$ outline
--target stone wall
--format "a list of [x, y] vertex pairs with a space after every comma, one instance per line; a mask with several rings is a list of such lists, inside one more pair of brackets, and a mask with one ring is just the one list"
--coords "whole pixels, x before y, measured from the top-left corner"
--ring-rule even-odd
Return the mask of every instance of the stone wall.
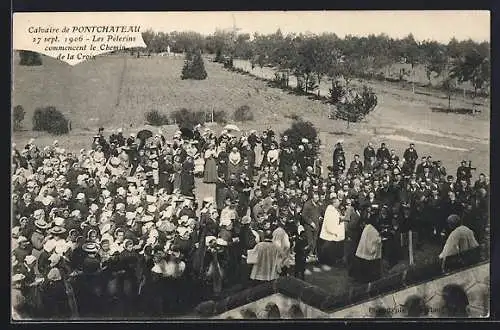
[[[284, 319], [293, 318], [361, 318], [384, 317], [399, 318], [407, 316], [408, 309], [404, 307], [410, 297], [419, 301], [427, 307], [426, 317], [442, 317], [445, 310], [445, 300], [443, 296], [443, 288], [448, 285], [456, 285], [455, 289], [459, 291], [463, 290], [466, 295], [468, 302], [466, 309], [468, 317], [487, 317], [489, 313], [489, 295], [490, 289], [489, 276], [490, 266], [488, 262], [420, 284], [416, 285], [388, 294], [382, 295], [335, 311], [323, 311], [304, 303], [299, 299], [289, 297], [282, 293], [275, 293], [255, 301], [214, 316], [215, 319], [239, 319], [243, 318], [241, 311], [253, 311], [257, 318], [269, 318], [265, 308], [275, 303], [279, 311], [280, 318]], [[296, 311], [291, 313], [291, 309]]]

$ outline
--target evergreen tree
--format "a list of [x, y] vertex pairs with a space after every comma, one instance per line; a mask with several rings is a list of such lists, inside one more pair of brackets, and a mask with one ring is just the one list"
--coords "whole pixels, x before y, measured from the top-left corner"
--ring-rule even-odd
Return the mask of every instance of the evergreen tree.
[[182, 70], [181, 79], [186, 79], [203, 80], [207, 78], [207, 74], [204, 66], [204, 62], [200, 51], [193, 52], [195, 53], [189, 52], [186, 55], [186, 59]]
[[42, 60], [40, 54], [35, 52], [22, 50], [19, 53], [20, 57], [20, 61], [19, 64], [23, 66], [38, 66], [42, 65]]

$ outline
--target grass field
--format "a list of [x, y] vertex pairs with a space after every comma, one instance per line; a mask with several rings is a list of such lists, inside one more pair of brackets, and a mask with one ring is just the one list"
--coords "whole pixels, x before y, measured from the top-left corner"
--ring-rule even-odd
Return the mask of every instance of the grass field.
[[[208, 79], [204, 81], [184, 81], [180, 79], [183, 58], [158, 57], [143, 58], [104, 56], [94, 60], [71, 66], [51, 58], [43, 57], [44, 65], [39, 67], [21, 67], [15, 63], [13, 73], [13, 105], [22, 105], [26, 111], [23, 131], [13, 133], [12, 141], [21, 145], [32, 137], [36, 137], [40, 145], [50, 144], [55, 138], [46, 134], [31, 131], [31, 118], [36, 107], [54, 105], [71, 120], [73, 129], [69, 135], [57, 138], [62, 146], [70, 150], [90, 147], [92, 137], [100, 126], [105, 127], [108, 136], [114, 128], [123, 127], [125, 134], [146, 127], [144, 123], [144, 112], [154, 109], [166, 112], [177, 110], [183, 107], [194, 110], [225, 110], [230, 116], [239, 106], [248, 105], [254, 113], [255, 121], [239, 125], [245, 129], [263, 130], [268, 127], [280, 132], [289, 127], [291, 120], [285, 117], [295, 113], [314, 123], [325, 146], [322, 157], [325, 165], [330, 165], [333, 145], [339, 139], [344, 139], [348, 162], [355, 153], [361, 153], [369, 139], [378, 145], [383, 140], [400, 154], [413, 140], [420, 155], [432, 155], [434, 160], [441, 159], [446, 167], [453, 173], [461, 159], [471, 159], [479, 171], [489, 173], [489, 99], [475, 99], [481, 112], [475, 116], [434, 112], [432, 108], [447, 107], [447, 99], [439, 93], [419, 90], [414, 95], [411, 91], [383, 82], [368, 82], [378, 95], [378, 106], [362, 123], [352, 124], [347, 128], [346, 122], [328, 119], [329, 105], [267, 86], [266, 82], [253, 77], [224, 70], [221, 65], [205, 61]], [[472, 100], [454, 96], [452, 107], [471, 107]], [[167, 134], [176, 131], [176, 126], [166, 126], [161, 129]], [[328, 94], [328, 82], [320, 86], [322, 95]], [[258, 76], [261, 69], [257, 68], [251, 73]], [[355, 79], [352, 84], [361, 84]]]

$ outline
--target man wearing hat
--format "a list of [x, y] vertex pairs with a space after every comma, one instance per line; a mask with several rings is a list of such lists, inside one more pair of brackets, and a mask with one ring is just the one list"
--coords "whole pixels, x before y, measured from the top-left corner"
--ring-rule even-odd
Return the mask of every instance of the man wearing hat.
[[406, 149], [403, 155], [403, 158], [406, 164], [408, 164], [410, 172], [411, 174], [415, 170], [415, 166], [418, 159], [418, 154], [414, 147], [415, 147], [414, 143], [410, 143], [409, 148]]
[[344, 142], [341, 140], [339, 141], [338, 141], [335, 147], [333, 154], [333, 163], [332, 167], [333, 169], [334, 175], [338, 176], [344, 172], [346, 165], [345, 155], [342, 144]]
[[472, 177], [471, 168], [470, 166], [467, 166], [467, 162], [464, 160], [462, 160], [460, 165], [457, 169], [457, 172], [456, 176], [457, 182], [464, 180], [469, 184]]

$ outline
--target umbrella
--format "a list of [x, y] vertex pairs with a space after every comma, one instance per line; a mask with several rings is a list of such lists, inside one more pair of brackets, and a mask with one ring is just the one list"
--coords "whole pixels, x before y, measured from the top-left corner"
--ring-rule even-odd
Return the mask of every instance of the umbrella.
[[146, 130], [141, 130], [141, 131], [137, 133], [137, 138], [142, 141], [145, 142], [147, 139], [152, 137], [153, 135], [153, 134], [150, 130], [144, 129]]
[[140, 141], [138, 148], [138, 149], [142, 149], [145, 146], [146, 142], [147, 139], [153, 136], [153, 134], [150, 130], [144, 129], [146, 130], [141, 130], [141, 131], [137, 133], [137, 137]]
[[224, 129], [229, 131], [231, 130], [236, 131], [240, 131], [240, 128], [233, 124], [229, 124], [225, 126]]
[[182, 128], [180, 129], [181, 133], [181, 137], [185, 140], [190, 140], [194, 138], [194, 134], [193, 130], [192, 130], [188, 128]]

